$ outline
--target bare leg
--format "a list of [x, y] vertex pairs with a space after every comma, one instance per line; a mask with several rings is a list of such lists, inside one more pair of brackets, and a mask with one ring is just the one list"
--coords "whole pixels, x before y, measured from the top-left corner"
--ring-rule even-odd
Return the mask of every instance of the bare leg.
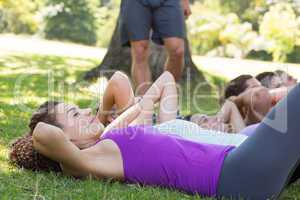
[[160, 100], [160, 107], [159, 111], [158, 122], [162, 123], [176, 118], [178, 107], [178, 100], [176, 84], [172, 75], [170, 72], [164, 72], [152, 85], [147, 91], [146, 94], [142, 97], [141, 101], [137, 103], [141, 106], [140, 112], [136, 115], [134, 120], [130, 122], [130, 125], [147, 124], [152, 124], [152, 116], [154, 112], [154, 104]]
[[175, 79], [175, 81], [179, 81], [181, 77], [184, 65], [184, 40], [180, 38], [171, 37], [173, 38], [168, 38], [164, 40], [166, 49], [167, 49], [169, 55], [167, 61], [165, 65], [165, 70], [166, 70], [172, 73]]
[[298, 86], [289, 92], [288, 96], [279, 102], [267, 115], [255, 130], [255, 133], [240, 145], [239, 147], [228, 153], [224, 161], [218, 185], [218, 197], [226, 199], [280, 199], [279, 196], [285, 186], [288, 182], [294, 170], [299, 164], [300, 146], [300, 136], [299, 134], [300, 126], [298, 118], [300, 111], [300, 103], [299, 99], [300, 93], [300, 87]]
[[152, 125], [152, 116], [154, 112], [154, 104], [152, 100], [148, 99], [142, 99], [139, 103], [141, 106], [141, 112], [136, 116], [135, 120], [134, 120], [129, 124], [132, 125], [137, 125], [141, 124], [146, 125]]
[[132, 88], [132, 87], [128, 78], [124, 73], [120, 72], [115, 72], [114, 74], [109, 81], [104, 93], [102, 103], [99, 110], [98, 114], [97, 114], [99, 119], [101, 123], [106, 124], [110, 122], [109, 115], [110, 117], [113, 113], [112, 112], [112, 108], [115, 104], [116, 108], [116, 112], [119, 114], [123, 112], [126, 109], [134, 104], [134, 94]]
[[160, 106], [159, 117], [159, 121], [162, 122], [170, 120], [175, 119], [177, 112], [177, 91], [175, 82], [172, 74], [168, 72], [164, 72], [154, 83], [146, 93], [141, 99], [141, 100], [134, 105], [129, 108], [116, 119], [106, 127], [105, 132], [109, 131], [113, 128], [119, 128], [126, 127], [129, 125], [152, 124], [152, 116], [154, 109], [154, 103], [161, 100]]
[[152, 85], [147, 91], [141, 100], [142, 104], [142, 108], [141, 112], [137, 117], [130, 125], [143, 124], [152, 124], [152, 116], [154, 112], [154, 104], [160, 100], [160, 106], [158, 118], [158, 122], [161, 123], [171, 120], [176, 118], [178, 107], [178, 100], [176, 84], [174, 78], [170, 72], [164, 72]]
[[129, 108], [119, 116], [106, 127], [103, 134], [115, 128], [123, 128], [128, 126], [131, 125], [148, 124], [152, 124], [153, 103], [153, 101], [149, 99], [142, 99], [134, 105]]
[[154, 104], [160, 100], [160, 106], [158, 120], [159, 124], [176, 118], [176, 116], [178, 108], [178, 98], [176, 84], [173, 75], [169, 72], [164, 72], [152, 85], [142, 98], [146, 99], [150, 99]]
[[150, 84], [151, 80], [151, 73], [150, 68], [148, 63], [149, 55], [149, 41], [145, 40], [141, 41], [137, 41], [131, 42], [132, 67], [131, 72], [132, 76], [135, 86], [137, 95], [144, 95], [147, 90]]

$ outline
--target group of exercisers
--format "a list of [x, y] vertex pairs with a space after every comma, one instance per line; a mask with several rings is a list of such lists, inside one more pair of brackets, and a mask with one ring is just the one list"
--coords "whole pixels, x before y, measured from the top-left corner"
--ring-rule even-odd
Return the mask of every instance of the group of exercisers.
[[[300, 158], [300, 125], [297, 121], [300, 105], [299, 99], [300, 87], [294, 83], [291, 87], [291, 91], [270, 109], [260, 123], [247, 136], [240, 134], [232, 134], [206, 129], [200, 124], [183, 120], [176, 120], [178, 105], [177, 89], [175, 81], [171, 73], [165, 72], [156, 80], [143, 96], [135, 97], [129, 81], [126, 75], [120, 72], [116, 72], [109, 81], [100, 106], [97, 115], [93, 115], [90, 109], [82, 109], [77, 106], [60, 102], [49, 101], [41, 105], [33, 114], [29, 124], [30, 132], [17, 140], [11, 145], [10, 160], [18, 166], [36, 171], [40, 170], [62, 172], [67, 175], [78, 177], [92, 176], [98, 179], [109, 178], [130, 183], [171, 188], [193, 194], [199, 194], [203, 196], [254, 199], [270, 199], [278, 197], [287, 184], [291, 183], [298, 179], [298, 162]], [[259, 97], [263, 94], [272, 96], [271, 90], [261, 86], [248, 86], [257, 80], [250, 76], [243, 81], [232, 80], [226, 89], [242, 82], [246, 85], [241, 93], [230, 97], [224, 102], [229, 105], [221, 110], [225, 115], [218, 114], [217, 118], [223, 123], [228, 123], [237, 115], [232, 113], [248, 110], [245, 102], [240, 110], [235, 102], [242, 96], [252, 91], [252, 95]], [[154, 105], [159, 101], [159, 108], [157, 118], [157, 124], [153, 124]], [[244, 125], [249, 110], [245, 114], [238, 113]], [[229, 121], [219, 118], [229, 115]], [[287, 127], [279, 130], [278, 125]], [[210, 123], [208, 118], [204, 123]]]
[[[29, 124], [30, 131], [12, 143], [9, 157], [11, 162], [19, 167], [35, 171], [53, 171], [80, 178], [92, 176], [97, 179], [111, 178], [117, 181], [169, 188], [203, 196], [234, 199], [276, 199], [287, 185], [298, 179], [300, 172], [298, 165], [300, 158], [300, 124], [297, 117], [300, 112], [300, 88], [294, 78], [282, 71], [264, 73], [257, 76], [242, 75], [229, 82], [224, 92], [221, 110], [214, 116], [206, 116], [198, 113], [188, 116], [178, 116], [178, 97], [176, 83], [180, 78], [183, 70], [184, 63], [186, 31], [184, 21], [191, 13], [188, 0], [121, 0], [119, 27], [121, 45], [131, 47], [132, 67], [132, 76], [134, 84], [139, 90], [136, 98], [127, 75], [117, 71], [109, 81], [96, 115], [92, 115], [92, 108], [83, 109], [75, 105], [54, 101], [48, 101], [41, 105], [32, 115]], [[150, 36], [155, 43], [164, 45], [168, 56], [165, 65], [165, 72], [150, 86], [151, 74], [149, 63]], [[158, 113], [153, 121], [155, 106], [159, 102]], [[179, 121], [178, 117], [186, 119]]]

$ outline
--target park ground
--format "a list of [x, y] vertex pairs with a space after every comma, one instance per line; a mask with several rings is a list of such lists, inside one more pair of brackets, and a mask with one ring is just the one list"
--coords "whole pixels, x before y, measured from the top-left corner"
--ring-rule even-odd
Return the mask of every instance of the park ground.
[[[97, 104], [99, 85], [105, 85], [105, 80], [89, 83], [82, 80], [82, 74], [98, 64], [105, 54], [105, 49], [94, 48], [80, 45], [42, 40], [30, 37], [9, 35], [0, 35], [0, 200], [5, 199], [70, 199], [74, 200], [91, 199], [152, 199], [205, 199], [198, 196], [192, 196], [176, 191], [150, 187], [143, 187], [135, 185], [124, 185], [110, 180], [98, 181], [90, 179], [84, 180], [77, 180], [50, 173], [35, 173], [15, 168], [8, 164], [8, 147], [12, 140], [22, 135], [28, 130], [27, 125], [33, 110], [41, 103], [50, 98], [58, 99], [77, 104], [83, 107], [88, 106], [95, 108]], [[245, 73], [255, 74], [263, 71], [279, 69], [286, 69], [295, 76], [300, 79], [300, 66], [253, 61], [238, 60], [219, 58], [209, 58], [194, 56], [194, 60], [199, 67], [199, 70], [205, 71], [205, 76], [213, 88], [217, 88], [226, 81], [240, 74]], [[185, 114], [196, 111], [208, 113], [217, 110], [218, 104], [213, 91], [199, 102], [200, 107], [184, 106], [189, 100], [183, 97], [181, 110]], [[300, 199], [300, 187], [299, 182], [286, 190], [282, 199]]]

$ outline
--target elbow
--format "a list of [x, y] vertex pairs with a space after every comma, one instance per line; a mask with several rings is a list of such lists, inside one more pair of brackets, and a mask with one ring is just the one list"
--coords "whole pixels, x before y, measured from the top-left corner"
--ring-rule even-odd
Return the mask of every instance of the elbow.
[[36, 126], [33, 131], [32, 138], [33, 136], [33, 141], [40, 144], [46, 144], [50, 142], [48, 141], [58, 141], [62, 139], [64, 137], [62, 133], [61, 135], [62, 130], [57, 127], [53, 126], [43, 122], [39, 122]]
[[261, 88], [257, 90], [253, 93], [252, 100], [252, 109], [262, 115], [262, 117], [266, 115], [269, 111], [272, 106], [272, 98], [267, 88]]
[[43, 135], [42, 132], [43, 134], [44, 124], [46, 123], [40, 122], [36, 125], [36, 126], [33, 131], [32, 136], [34, 142], [38, 142], [42, 140], [43, 139]]
[[161, 75], [163, 78], [165, 83], [170, 83], [174, 82], [175, 84], [175, 79], [172, 73], [168, 71], [166, 71]]
[[33, 142], [33, 146], [38, 152], [41, 146], [41, 144], [43, 144], [46, 139], [45, 132], [44, 133], [45, 127], [46, 124], [42, 122], [39, 122], [36, 126], [33, 131], [32, 138]]
[[125, 81], [129, 81], [129, 80], [128, 76], [124, 73], [120, 71], [116, 71], [111, 78], [112, 81], [121, 81], [119, 80]]
[[121, 91], [123, 95], [129, 96], [133, 96], [132, 88], [130, 80], [127, 75], [122, 72], [118, 71], [114, 73], [114, 74], [109, 81], [109, 86], [107, 87], [111, 87], [118, 95]]

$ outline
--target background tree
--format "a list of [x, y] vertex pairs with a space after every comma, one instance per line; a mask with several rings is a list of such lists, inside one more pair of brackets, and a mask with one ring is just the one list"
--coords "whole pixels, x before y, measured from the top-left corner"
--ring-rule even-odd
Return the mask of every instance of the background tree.
[[46, 3], [47, 6], [45, 10], [45, 14], [44, 18], [45, 22], [45, 26], [44, 30], [46, 38], [51, 39], [68, 40], [73, 42], [85, 44], [90, 45], [95, 45], [97, 41], [96, 26], [96, 19], [92, 8], [91, 7], [91, 1], [85, 0], [47, 0]]

